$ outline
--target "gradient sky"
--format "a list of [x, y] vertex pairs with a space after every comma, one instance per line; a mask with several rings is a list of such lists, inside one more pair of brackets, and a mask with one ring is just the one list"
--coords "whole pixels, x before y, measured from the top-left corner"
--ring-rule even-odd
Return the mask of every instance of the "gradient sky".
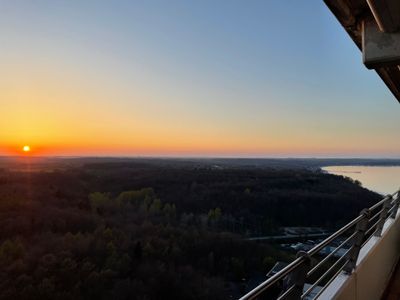
[[33, 155], [146, 155], [296, 157], [399, 157], [400, 106], [377, 75], [363, 66], [360, 52], [321, 0], [299, 1], [292, 0], [158, 1], [88, 1], [28, 1], [2, 0], [0, 6], [0, 155], [17, 154], [24, 144], [31, 145]]

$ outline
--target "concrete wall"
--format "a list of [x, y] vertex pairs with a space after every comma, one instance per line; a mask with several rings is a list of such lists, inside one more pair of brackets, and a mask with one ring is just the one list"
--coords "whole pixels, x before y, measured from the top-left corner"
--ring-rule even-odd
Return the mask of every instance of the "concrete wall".
[[399, 212], [395, 219], [391, 219], [387, 220], [383, 228], [382, 237], [372, 237], [365, 246], [361, 249], [356, 268], [351, 275], [341, 274], [331, 283], [325, 291], [318, 299], [356, 300], [379, 300], [384, 292], [400, 256], [400, 221]]

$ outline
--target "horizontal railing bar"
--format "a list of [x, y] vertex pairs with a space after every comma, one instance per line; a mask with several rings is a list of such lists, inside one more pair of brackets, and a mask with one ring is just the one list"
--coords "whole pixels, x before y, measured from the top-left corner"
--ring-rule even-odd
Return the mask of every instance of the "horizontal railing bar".
[[323, 291], [325, 291], [329, 284], [341, 273], [346, 265], [349, 261], [350, 260], [346, 260], [342, 266], [339, 269], [328, 281], [316, 295], [312, 300], [316, 299], [321, 295]]
[[342, 234], [344, 233], [357, 224], [360, 220], [364, 218], [364, 216], [363, 215], [359, 215], [359, 216], [351, 221], [321, 242], [307, 252], [309, 256], [313, 256], [330, 243]]
[[373, 220], [379, 216], [380, 216], [380, 215], [382, 211], [381, 209], [380, 211], [379, 211], [374, 215], [370, 218], [369, 217], [369, 221], [367, 222], [371, 223], [372, 221]]
[[[376, 226], [377, 226], [380, 220], [379, 220], [373, 224], [366, 232], [365, 234], [366, 236], [372, 232], [374, 228], [376, 231]], [[363, 243], [361, 247], [362, 247], [371, 239], [372, 235], [368, 237]], [[388, 216], [385, 221], [389, 219], [389, 218]], [[389, 216], [390, 216], [389, 212], [388, 215]]]
[[311, 275], [323, 264], [331, 257], [336, 253], [347, 243], [356, 236], [357, 232], [355, 232], [350, 236], [338, 246], [322, 260], [312, 269], [307, 273], [308, 278]]
[[388, 195], [386, 196], [381, 200], [372, 206], [367, 210], [372, 211], [376, 209], [380, 206], [383, 205], [384, 202], [390, 197], [392, 197], [392, 195]]
[[290, 292], [292, 292], [295, 287], [295, 284], [293, 284], [290, 288], [286, 290], [283, 294], [279, 296], [276, 300], [281, 300], [285, 298]]
[[365, 233], [365, 235], [368, 235], [374, 228], [376, 231], [376, 227], [380, 220], [376, 221]]
[[[284, 268], [271, 277], [266, 280], [238, 300], [254, 299], [267, 289], [289, 274], [305, 262], [306, 257], [310, 257], [317, 254], [326, 246], [353, 227], [360, 221], [366, 217], [365, 212], [351, 221], [308, 251], [306, 256], [303, 256], [297, 258]], [[379, 207], [383, 205], [388, 198], [398, 196], [391, 203], [391, 208], [389, 211], [388, 216], [389, 216], [397, 202], [400, 201], [400, 189], [392, 194], [386, 196], [381, 200], [366, 210], [369, 213], [375, 210]], [[335, 249], [333, 254], [331, 253], [326, 257], [315, 267], [308, 273], [310, 275], [324, 262], [341, 248], [354, 234], [348, 238], [348, 239]], [[339, 258], [334, 265], [317, 280], [318, 283], [325, 275], [345, 257], [352, 248], [350, 248], [345, 255]], [[380, 211], [368, 220], [370, 222], [378, 216], [382, 212]], [[373, 228], [377, 226], [378, 220], [366, 233], [367, 235]], [[362, 244], [362, 248], [370, 238], [370, 237]], [[331, 279], [325, 287], [330, 283], [334, 279]], [[322, 293], [322, 289], [318, 294], [318, 296]], [[335, 278], [339, 272], [334, 276]]]
[[[376, 226], [377, 226], [380, 220], [378, 219], [365, 233], [366, 236], [372, 232], [374, 228], [376, 231]], [[386, 217], [385, 222], [389, 219], [392, 211], [393, 211], [394, 207], [394, 206], [388, 211], [387, 215], [387, 219]], [[361, 247], [362, 247], [369, 241], [372, 236], [372, 235], [368, 237], [363, 243]], [[370, 221], [372, 219], [371, 217]]]
[[387, 218], [388, 220], [390, 216], [395, 208], [395, 206], [392, 206], [388, 211], [388, 218]]
[[315, 288], [317, 284], [323, 280], [341, 261], [345, 258], [352, 248], [351, 248], [347, 250], [344, 255], [337, 260], [323, 275], [319, 277], [305, 293], [303, 293], [301, 297], [302, 299], [307, 295]]
[[[294, 261], [283, 269], [275, 274], [274, 276], [265, 281], [242, 297], [241, 296], [240, 300], [253, 299], [265, 290], [277, 282], [295, 269], [304, 261], [304, 257], [299, 257]], [[324, 240], [306, 253], [310, 256], [314, 255], [317, 253], [327, 245], [341, 235], [358, 223], [364, 216], [360, 215], [338, 230], [329, 237]]]
[[306, 257], [298, 257], [298, 258], [281, 270], [276, 273], [276, 274], [265, 281], [252, 290], [250, 291], [238, 300], [253, 299], [259, 295], [264, 291], [294, 270], [298, 267], [304, 262], [305, 258]]

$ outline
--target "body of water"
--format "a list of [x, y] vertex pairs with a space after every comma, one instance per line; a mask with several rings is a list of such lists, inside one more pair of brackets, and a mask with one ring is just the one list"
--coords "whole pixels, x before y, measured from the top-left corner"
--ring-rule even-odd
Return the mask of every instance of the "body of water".
[[356, 180], [360, 181], [365, 188], [369, 189], [384, 195], [393, 193], [400, 188], [400, 166], [332, 166], [327, 167], [323, 167], [322, 169], [327, 172], [332, 174], [346, 176]]

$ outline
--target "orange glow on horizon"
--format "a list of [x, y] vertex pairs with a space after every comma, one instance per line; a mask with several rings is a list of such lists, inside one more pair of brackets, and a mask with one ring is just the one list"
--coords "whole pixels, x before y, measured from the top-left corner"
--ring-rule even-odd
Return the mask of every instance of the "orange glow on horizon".
[[[73, 10], [53, 10], [52, 6], [32, 14], [16, 5], [10, 12], [4, 22], [20, 22], [27, 12], [31, 26], [2, 26], [0, 30], [9, 39], [0, 59], [0, 100], [2, 111], [0, 122], [0, 156], [20, 156], [29, 161], [31, 157], [48, 156], [136, 156], [229, 157], [377, 157], [400, 157], [399, 125], [395, 103], [389, 99], [384, 107], [376, 97], [392, 97], [377, 79], [375, 87], [373, 77], [358, 72], [350, 63], [347, 74], [333, 64], [332, 75], [329, 71], [330, 47], [323, 47], [319, 64], [312, 53], [303, 60], [297, 57], [292, 62], [300, 67], [306, 65], [311, 68], [302, 68], [299, 76], [292, 72], [285, 72], [279, 59], [269, 59], [274, 57], [292, 59], [275, 47], [268, 47], [271, 35], [266, 40], [254, 33], [260, 26], [246, 28], [252, 36], [235, 35], [233, 52], [225, 53], [233, 46], [230, 34], [233, 27], [222, 26], [217, 47], [206, 47], [208, 43], [215, 44], [215, 36], [210, 37], [196, 29], [205, 20], [200, 19], [187, 28], [177, 27], [167, 44], [162, 33], [149, 27], [153, 22], [128, 26], [120, 20], [100, 18], [94, 13], [78, 19], [83, 25], [73, 22], [69, 15]], [[368, 92], [358, 82], [352, 83], [355, 75], [367, 82]], [[365, 96], [362, 107], [351, 99]], [[46, 30], [55, 20], [60, 27], [56, 30]], [[353, 60], [353, 53], [345, 47], [347, 61]], [[193, 43], [184, 43], [193, 34]], [[326, 36], [317, 31], [316, 39]], [[277, 44], [284, 50], [288, 45]], [[331, 79], [337, 77], [338, 81], [334, 84]], [[170, 18], [164, 15], [162, 23]], [[249, 39], [256, 44], [248, 46]], [[59, 21], [54, 18], [55, 14], [60, 17]], [[37, 17], [40, 22], [31, 21]], [[188, 30], [195, 30], [188, 35]]]
[[[319, 157], [352, 156], [356, 153], [357, 149], [351, 147], [344, 149], [337, 147], [319, 147], [315, 144], [309, 145], [281, 145], [272, 143], [267, 146], [262, 143], [255, 145], [257, 143], [248, 143], [251, 145], [244, 145], [237, 141], [224, 140], [220, 139], [219, 143], [213, 140], [209, 141], [204, 140], [195, 142], [193, 141], [185, 143], [179, 140], [169, 144], [162, 140], [158, 143], [154, 141], [146, 141], [146, 144], [139, 141], [128, 143], [110, 143], [105, 145], [97, 140], [85, 143], [58, 143], [43, 145], [40, 144], [20, 146], [0, 147], [0, 155], [7, 155], [42, 156], [110, 156], [133, 157], [138, 156], [205, 157], [306, 157], [310, 156]], [[364, 150], [360, 155], [368, 156], [373, 153]]]
[[[269, 115], [269, 110], [259, 109], [238, 114], [234, 109], [225, 115], [197, 107], [178, 105], [171, 96], [160, 94], [148, 95], [141, 90], [129, 91], [120, 89], [116, 92], [107, 85], [102, 85], [102, 89], [95, 88], [89, 83], [80, 85], [69, 73], [59, 75], [50, 72], [36, 78], [33, 74], [18, 73], [18, 84], [0, 82], [0, 98], [10, 99], [6, 113], [0, 119], [0, 128], [6, 128], [0, 132], [0, 155], [49, 156], [192, 156], [261, 157], [350, 156], [373, 156], [379, 153], [384, 156], [397, 156], [398, 142], [389, 135], [369, 135], [367, 130], [360, 134], [355, 130], [349, 130], [349, 125], [337, 125], [335, 119], [322, 120], [317, 115], [312, 118], [282, 112], [281, 108], [271, 106], [271, 111], [277, 111]], [[132, 99], [128, 102], [109, 105], [114, 98]], [[31, 151], [23, 151], [23, 145], [29, 145]], [[30, 82], [35, 77], [35, 86]], [[162, 103], [171, 103], [174, 105], [166, 105]], [[17, 72], [14, 68], [9, 72]]]

